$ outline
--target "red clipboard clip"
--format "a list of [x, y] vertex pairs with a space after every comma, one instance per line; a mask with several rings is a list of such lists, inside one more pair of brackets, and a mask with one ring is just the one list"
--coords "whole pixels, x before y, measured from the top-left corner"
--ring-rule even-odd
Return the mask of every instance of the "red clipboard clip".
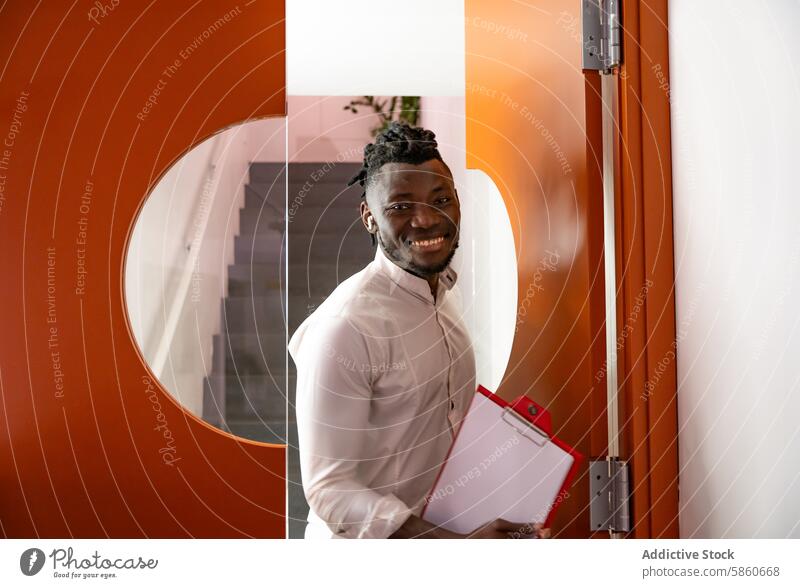
[[[550, 413], [545, 408], [528, 397], [523, 395], [518, 397], [508, 404], [508, 408], [512, 410], [519, 416], [545, 433], [550, 438], [552, 438], [552, 422]], [[498, 397], [481, 385], [478, 385], [478, 391], [493, 400]]]

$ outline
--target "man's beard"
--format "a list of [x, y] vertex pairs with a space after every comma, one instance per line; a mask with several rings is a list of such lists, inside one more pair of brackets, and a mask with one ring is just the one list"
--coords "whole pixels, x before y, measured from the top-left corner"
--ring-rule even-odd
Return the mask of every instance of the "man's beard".
[[[385, 246], [378, 231], [378, 246], [382, 248], [387, 258], [395, 262], [399, 262], [397, 265], [422, 278], [428, 278], [445, 270], [449, 265], [459, 245], [459, 240], [455, 241], [450, 252], [442, 262], [432, 266], [421, 266], [415, 263], [413, 259], [407, 262], [396, 255], [397, 247], [389, 249]], [[461, 236], [459, 231], [458, 237]]]

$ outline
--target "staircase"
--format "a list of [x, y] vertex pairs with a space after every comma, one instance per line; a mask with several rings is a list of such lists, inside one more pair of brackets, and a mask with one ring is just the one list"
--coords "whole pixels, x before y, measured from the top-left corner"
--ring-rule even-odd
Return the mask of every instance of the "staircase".
[[[299, 325], [342, 281], [368, 264], [375, 255], [370, 239], [359, 219], [360, 186], [346, 187], [346, 182], [361, 168], [359, 163], [290, 163], [288, 170], [288, 210], [286, 194], [286, 168], [281, 163], [252, 163], [245, 195], [245, 205], [240, 211], [240, 233], [235, 238], [235, 259], [228, 269], [228, 296], [222, 302], [222, 333], [215, 335], [212, 372], [204, 381], [204, 419], [235, 435], [264, 442], [288, 444], [287, 454], [289, 537], [303, 537], [308, 507], [301, 487], [294, 408], [296, 369], [286, 350], [286, 343]], [[288, 285], [286, 278], [286, 236], [288, 216]], [[288, 325], [286, 300], [288, 295]]]

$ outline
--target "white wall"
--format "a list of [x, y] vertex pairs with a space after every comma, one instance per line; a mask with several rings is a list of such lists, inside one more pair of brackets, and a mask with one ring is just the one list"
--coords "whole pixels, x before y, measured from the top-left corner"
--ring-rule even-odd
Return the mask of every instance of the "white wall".
[[378, 125], [378, 118], [371, 109], [359, 107], [357, 114], [344, 110], [344, 106], [359, 96], [335, 96], [288, 96], [288, 154], [290, 163], [331, 161], [336, 162], [362, 162], [364, 145], [371, 141], [371, 129]]
[[334, 2], [327, 0], [286, 0], [287, 68], [287, 94], [296, 95], [464, 95], [464, 0], [406, 0], [402, 2], [391, 0], [350, 0]]
[[796, 65], [800, 50], [800, 3], [784, 0], [768, 2], [671, 0], [669, 7], [677, 320], [681, 534], [685, 537], [800, 537], [800, 340], [797, 329], [800, 314], [793, 306], [800, 293], [800, 202], [797, 184], [797, 159], [800, 152], [800, 66]]

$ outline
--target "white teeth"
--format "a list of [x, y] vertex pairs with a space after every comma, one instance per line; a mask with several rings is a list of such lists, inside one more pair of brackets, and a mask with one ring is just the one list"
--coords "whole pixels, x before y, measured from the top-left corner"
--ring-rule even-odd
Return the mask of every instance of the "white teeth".
[[439, 243], [443, 241], [445, 237], [440, 237], [435, 239], [429, 240], [419, 241], [415, 241], [414, 240], [413, 245], [420, 247], [423, 247]]

